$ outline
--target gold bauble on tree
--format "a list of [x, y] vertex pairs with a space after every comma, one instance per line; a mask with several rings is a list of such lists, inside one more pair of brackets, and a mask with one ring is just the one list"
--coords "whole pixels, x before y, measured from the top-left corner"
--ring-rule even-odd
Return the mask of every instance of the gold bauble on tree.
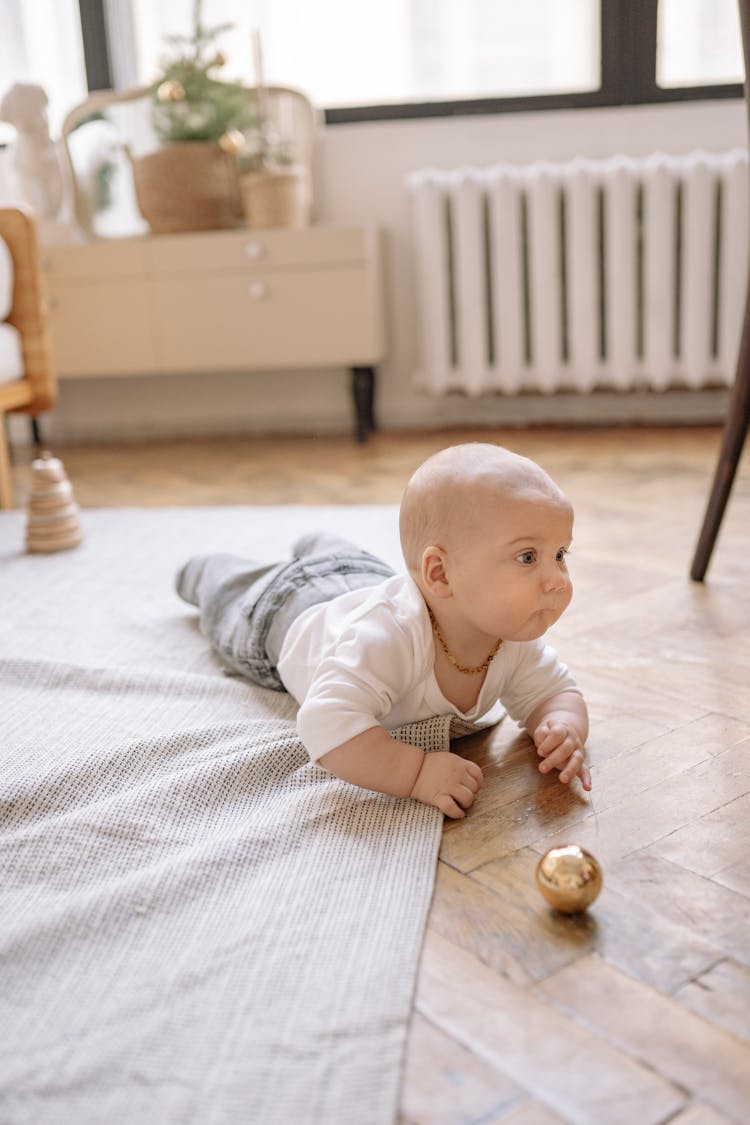
[[241, 131], [234, 129], [223, 134], [219, 139], [218, 143], [222, 151], [230, 155], [235, 155], [241, 151], [245, 145], [245, 136]]
[[536, 883], [539, 890], [550, 906], [562, 913], [571, 914], [583, 911], [595, 900], [600, 892], [603, 881], [600, 864], [592, 854], [578, 845], [570, 844], [554, 847], [546, 852], [536, 867]]
[[157, 97], [160, 102], [178, 102], [185, 99], [185, 90], [183, 86], [179, 81], [169, 79], [162, 82], [157, 89]]

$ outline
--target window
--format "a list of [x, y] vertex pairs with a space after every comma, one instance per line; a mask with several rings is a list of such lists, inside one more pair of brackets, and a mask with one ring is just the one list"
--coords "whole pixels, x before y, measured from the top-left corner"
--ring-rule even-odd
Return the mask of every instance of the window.
[[[56, 135], [68, 110], [87, 96], [87, 89], [78, 0], [0, 0], [0, 74], [2, 78], [0, 97], [16, 82], [39, 84], [44, 87], [49, 100], [48, 115], [52, 136]], [[0, 143], [10, 141], [15, 133], [10, 127], [0, 123]]]
[[[596, 89], [599, 83], [599, 0], [425, 0], [369, 0], [369, 4], [347, 0], [316, 0], [315, 4], [298, 0], [205, 0], [202, 19], [208, 26], [235, 23], [220, 41], [230, 75], [254, 82], [251, 29], [261, 30], [265, 81], [302, 87], [317, 105], [335, 106], [555, 93]], [[188, 0], [131, 0], [138, 81], [149, 82], [157, 72], [166, 33], [184, 34], [190, 29], [192, 5]]]
[[[255, 82], [251, 32], [258, 27], [263, 41], [264, 81], [301, 87], [324, 112], [327, 122], [645, 103], [742, 95], [743, 62], [736, 0], [202, 0], [205, 25], [234, 24], [221, 38], [225, 77]], [[119, 88], [150, 82], [159, 72], [168, 34], [189, 34], [195, 0], [80, 0], [90, 85], [93, 61], [103, 52], [98, 38], [107, 27], [102, 73], [111, 73]], [[31, 5], [53, 0], [23, 0]], [[22, 0], [11, 0], [19, 10]]]
[[657, 51], [657, 82], [663, 87], [698, 86], [716, 83], [734, 83], [743, 81], [743, 67], [738, 0], [660, 0], [659, 9]]

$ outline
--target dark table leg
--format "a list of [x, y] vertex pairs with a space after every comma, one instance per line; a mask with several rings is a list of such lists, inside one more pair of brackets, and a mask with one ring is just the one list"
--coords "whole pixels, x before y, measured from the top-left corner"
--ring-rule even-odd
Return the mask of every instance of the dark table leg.
[[[750, 279], [746, 295], [745, 314], [734, 386], [729, 401], [719, 457], [701, 531], [699, 536], [690, 570], [692, 580], [702, 582], [708, 568], [739, 463], [750, 422]], [[750, 0], [738, 0], [746, 78], [745, 85], [745, 106], [750, 126], [750, 4]]]
[[750, 420], [750, 366], [737, 375], [734, 392], [730, 400], [719, 457], [701, 531], [696, 547], [690, 573], [692, 579], [699, 582], [704, 580], [710, 561], [739, 463]]
[[703, 582], [709, 564], [739, 463], [750, 422], [750, 297], [749, 293], [734, 385], [729, 400], [719, 456], [703, 522], [690, 571], [691, 578], [696, 581]]

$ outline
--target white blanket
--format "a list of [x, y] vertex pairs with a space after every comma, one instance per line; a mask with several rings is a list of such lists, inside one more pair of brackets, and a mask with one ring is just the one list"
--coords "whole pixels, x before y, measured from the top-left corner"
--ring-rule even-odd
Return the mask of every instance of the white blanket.
[[20, 335], [14, 326], [6, 323], [0, 323], [0, 384], [12, 382], [21, 378], [24, 372]]
[[[230, 509], [83, 512], [86, 541], [76, 550], [46, 557], [23, 554], [23, 513], [0, 514], [0, 787], [0, 1119], [9, 1125], [131, 1125], [135, 1122], [258, 1125], [381, 1125], [395, 1120], [399, 1080], [418, 955], [432, 888], [442, 819], [435, 809], [354, 789], [311, 765], [295, 735], [292, 700], [223, 675], [196, 627], [195, 614], [172, 593], [172, 575], [189, 554], [215, 549], [277, 557], [299, 533], [317, 526], [347, 534], [398, 566], [395, 509], [236, 508]], [[447, 721], [435, 719], [407, 732], [427, 748], [447, 748]]]
[[4, 239], [0, 237], [0, 322], [4, 321], [9, 314], [13, 301], [14, 275], [13, 262], [10, 251]]

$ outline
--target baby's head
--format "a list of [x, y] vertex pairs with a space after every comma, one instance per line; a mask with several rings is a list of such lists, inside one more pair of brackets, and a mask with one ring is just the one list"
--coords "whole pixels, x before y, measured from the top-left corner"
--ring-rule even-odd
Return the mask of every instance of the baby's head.
[[409, 480], [402, 498], [400, 510], [400, 533], [402, 549], [407, 567], [412, 574], [420, 571], [423, 552], [427, 546], [438, 545], [449, 551], [487, 534], [489, 520], [502, 519], [504, 503], [516, 499], [538, 499], [566, 503], [563, 493], [547, 474], [533, 461], [493, 444], [475, 442], [452, 446], [439, 451], [420, 465]]
[[[447, 447], [428, 459], [414, 472], [405, 489], [400, 508], [400, 535], [405, 564], [432, 608], [449, 597], [455, 606], [467, 608], [473, 597], [482, 604], [484, 591], [491, 597], [500, 585], [507, 591], [509, 612], [495, 614], [490, 603], [482, 607], [487, 621], [497, 616], [497, 635], [525, 637], [533, 627], [516, 621], [511, 602], [535, 615], [538, 636], [568, 605], [572, 591], [564, 560], [572, 533], [572, 507], [560, 489], [537, 463], [491, 443], [468, 443]], [[536, 573], [539, 581], [532, 592], [531, 573]]]

